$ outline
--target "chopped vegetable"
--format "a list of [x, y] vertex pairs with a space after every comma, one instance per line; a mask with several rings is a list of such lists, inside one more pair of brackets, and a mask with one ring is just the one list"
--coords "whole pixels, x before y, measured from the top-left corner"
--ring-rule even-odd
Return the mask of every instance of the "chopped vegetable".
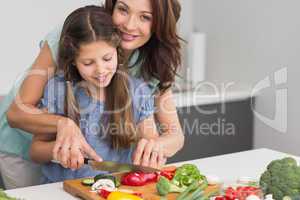
[[172, 180], [172, 183], [180, 187], [184, 186], [188, 186], [192, 184], [194, 181], [198, 182], [206, 180], [206, 177], [200, 174], [200, 172], [196, 166], [192, 164], [184, 164], [176, 170], [175, 174]]
[[236, 188], [236, 189], [232, 187], [228, 187], [225, 191], [225, 195], [224, 195], [227, 200], [236, 200], [234, 199], [244, 200], [249, 196], [254, 195], [258, 197], [261, 196], [261, 191], [258, 187], [246, 186], [240, 186]]
[[172, 183], [165, 177], [161, 176], [159, 179], [158, 183], [156, 184], [156, 188], [158, 193], [160, 196], [164, 196], [168, 194], [168, 193], [175, 192], [181, 193], [182, 192], [187, 188], [186, 186], [180, 187], [179, 187], [176, 185]]
[[100, 179], [98, 180], [93, 184], [91, 189], [93, 190], [91, 191], [96, 191], [102, 189], [106, 190], [111, 191], [115, 190], [116, 186], [115, 188], [115, 183], [110, 179]]
[[163, 168], [158, 174], [161, 176], [163, 176], [170, 180], [172, 180], [174, 176], [176, 171], [176, 167], [174, 166], [168, 166], [170, 167]]
[[198, 188], [184, 198], [184, 200], [195, 200], [203, 196], [204, 192], [204, 190], [200, 188]]
[[115, 176], [108, 174], [98, 174], [100, 175], [96, 175], [94, 178], [95, 183], [96, 182], [100, 179], [111, 179], [114, 183], [115, 185], [117, 181]]
[[[117, 189], [119, 190], [114, 190], [116, 191], [129, 194], [137, 196], [142, 197], [142, 193], [140, 192], [130, 190], [124, 189]], [[98, 194], [103, 198], [107, 199], [107, 197], [110, 196], [108, 195], [114, 191], [109, 191], [104, 189], [100, 189], [99, 191], [98, 189]]]
[[142, 193], [138, 191], [134, 191], [126, 189], [118, 189], [117, 191], [126, 193], [141, 197], [142, 197]]
[[94, 178], [84, 178], [86, 179], [82, 179], [81, 183], [86, 186], [91, 186], [95, 183]]
[[99, 191], [98, 189], [98, 194], [103, 198], [107, 199], [107, 198], [112, 191], [109, 191], [104, 189], [100, 189]]
[[163, 170], [159, 172], [159, 175], [162, 176], [166, 177], [168, 180], [172, 180], [175, 174], [175, 171], [177, 170], [171, 171], [169, 171]]
[[134, 195], [122, 192], [117, 191], [113, 191], [115, 192], [112, 192], [108, 195], [107, 200], [144, 200], [141, 197]]
[[159, 176], [155, 173], [151, 173], [137, 172], [130, 172], [128, 173], [127, 173], [122, 177], [121, 182], [123, 185], [132, 186], [142, 186], [147, 184], [148, 183], [156, 182], [158, 177]]
[[192, 191], [196, 190], [199, 186], [199, 182], [195, 180], [179, 195], [176, 199], [177, 200], [185, 200], [186, 196]]
[[265, 194], [273, 194], [274, 199], [281, 199], [285, 196], [289, 196], [293, 199], [295, 197], [300, 196], [300, 167], [297, 163], [296, 160], [290, 157], [285, 158], [280, 160], [273, 160], [267, 167], [266, 171], [261, 175], [260, 180], [260, 185], [263, 190]]

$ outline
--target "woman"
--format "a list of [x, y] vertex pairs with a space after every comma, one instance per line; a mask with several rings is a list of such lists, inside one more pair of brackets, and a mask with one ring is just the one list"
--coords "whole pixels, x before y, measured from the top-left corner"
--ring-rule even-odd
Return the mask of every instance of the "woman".
[[[106, 0], [105, 6], [112, 15], [114, 23], [120, 30], [122, 37], [121, 46], [128, 61], [129, 69], [130, 74], [136, 77], [141, 77], [148, 82], [156, 96], [155, 102], [156, 108], [155, 118], [159, 122], [161, 135], [158, 139], [141, 139], [138, 143], [133, 155], [133, 163], [148, 166], [161, 166], [165, 160], [157, 159], [163, 157], [167, 158], [173, 156], [176, 152], [182, 148], [184, 141], [183, 135], [178, 118], [170, 87], [174, 80], [177, 67], [181, 64], [180, 47], [179, 38], [176, 31], [176, 23], [180, 14], [180, 6], [177, 0]], [[88, 156], [99, 161], [100, 158], [84, 139], [77, 125], [72, 120], [59, 116], [46, 113], [39, 110], [36, 106], [40, 99], [47, 81], [51, 77], [56, 66], [56, 61], [57, 49], [61, 26], [58, 29], [48, 35], [43, 42], [41, 50], [31, 69], [33, 75], [27, 76], [21, 86], [18, 97], [11, 105], [7, 113], [7, 119], [11, 127], [21, 129], [35, 135], [40, 135], [52, 133], [56, 135], [56, 141], [52, 156], [56, 159], [64, 158], [64, 160], [68, 159], [74, 153], [73, 149], [80, 149]], [[8, 178], [17, 186], [16, 183], [20, 178], [19, 174], [24, 174], [22, 169], [15, 169], [9, 168], [10, 172], [4, 171], [11, 162], [17, 161], [23, 163], [30, 168], [30, 162], [24, 161], [28, 156], [28, 147], [31, 141], [27, 134], [25, 139], [23, 134], [11, 129], [7, 126], [6, 117], [0, 121], [7, 130], [1, 132], [0, 137], [1, 141], [7, 141], [5, 145], [0, 146], [2, 160], [0, 166], [4, 178], [8, 174], [14, 174]], [[156, 157], [155, 162], [150, 162], [150, 158]], [[17, 140], [19, 147], [14, 146]], [[6, 102], [11, 101], [8, 96]], [[66, 147], [61, 151], [61, 146]]]

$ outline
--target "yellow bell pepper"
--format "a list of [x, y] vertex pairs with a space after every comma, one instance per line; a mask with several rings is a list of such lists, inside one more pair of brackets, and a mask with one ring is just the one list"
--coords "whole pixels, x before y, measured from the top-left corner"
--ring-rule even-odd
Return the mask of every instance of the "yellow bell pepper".
[[143, 200], [143, 199], [135, 195], [130, 194], [122, 192], [116, 191], [112, 192], [111, 192], [107, 198], [107, 200]]

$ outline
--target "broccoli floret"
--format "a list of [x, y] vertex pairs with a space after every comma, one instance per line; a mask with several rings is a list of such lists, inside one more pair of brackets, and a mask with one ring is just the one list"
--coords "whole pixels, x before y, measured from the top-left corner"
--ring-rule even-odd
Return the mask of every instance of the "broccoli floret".
[[282, 164], [286, 166], [297, 166], [297, 164], [296, 160], [290, 157], [286, 157], [287, 158], [283, 158], [281, 161]]
[[260, 180], [260, 185], [263, 190], [266, 194], [271, 192], [276, 200], [280, 200], [285, 196], [295, 197], [300, 195], [300, 168], [297, 164], [296, 160], [290, 157], [289, 157], [279, 160], [275, 160], [270, 163], [267, 167], [267, 170], [261, 175]]
[[157, 184], [156, 185], [157, 191], [160, 196], [164, 196], [168, 194], [169, 193], [173, 192], [177, 192], [179, 193], [183, 192], [186, 188], [185, 186], [181, 187], [179, 187], [176, 185], [172, 183], [166, 178], [162, 176], [159, 180]]

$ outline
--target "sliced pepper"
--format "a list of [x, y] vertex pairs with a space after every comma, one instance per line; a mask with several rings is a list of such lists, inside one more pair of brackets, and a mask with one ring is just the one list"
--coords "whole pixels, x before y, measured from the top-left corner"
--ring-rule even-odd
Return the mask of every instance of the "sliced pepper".
[[130, 194], [122, 192], [116, 191], [114, 192], [112, 192], [108, 195], [107, 200], [143, 200], [142, 198], [135, 195]]

